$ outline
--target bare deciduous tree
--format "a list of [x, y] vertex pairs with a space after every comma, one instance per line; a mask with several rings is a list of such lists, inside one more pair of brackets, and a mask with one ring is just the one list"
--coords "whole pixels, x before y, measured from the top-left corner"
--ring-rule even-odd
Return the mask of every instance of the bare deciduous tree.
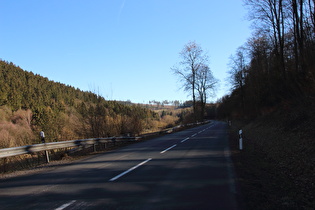
[[229, 71], [231, 82], [234, 88], [240, 89], [241, 105], [243, 112], [244, 110], [244, 89], [246, 73], [245, 51], [246, 50], [242, 47], [239, 47], [241, 48], [238, 48], [236, 53], [235, 56], [231, 56], [230, 59], [230, 71]]
[[[206, 53], [202, 49], [199, 45], [194, 42], [190, 42], [185, 45], [183, 49], [180, 53], [181, 61], [179, 64], [179, 67], [175, 67], [171, 69], [175, 74], [179, 76], [181, 81], [183, 85], [184, 90], [189, 92], [192, 96], [193, 102], [193, 108], [194, 112], [195, 120], [197, 120], [197, 98], [201, 102], [202, 108], [201, 112], [203, 112], [205, 105], [206, 101], [207, 93], [210, 89], [213, 90], [215, 85], [217, 82], [213, 76], [211, 71], [208, 65], [208, 57]], [[203, 113], [200, 115], [203, 117]]]
[[279, 63], [279, 69], [284, 79], [286, 78], [286, 74], [284, 52], [285, 22], [287, 18], [287, 12], [286, 14], [288, 3], [286, 0], [245, 0], [245, 4], [251, 8], [250, 19], [260, 23], [261, 24], [254, 24], [257, 26], [263, 31], [271, 36], [273, 41], [276, 56]]
[[217, 85], [218, 81], [213, 75], [208, 65], [201, 65], [198, 72], [197, 71], [196, 80], [196, 89], [199, 95], [199, 99], [201, 108], [201, 119], [203, 119], [205, 111], [205, 108], [208, 96], [210, 94], [214, 95], [215, 86]]

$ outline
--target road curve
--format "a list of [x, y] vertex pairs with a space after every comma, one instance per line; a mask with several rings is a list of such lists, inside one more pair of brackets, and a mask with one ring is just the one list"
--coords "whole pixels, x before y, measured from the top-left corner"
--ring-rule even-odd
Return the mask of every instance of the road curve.
[[238, 209], [232, 163], [229, 154], [227, 127], [225, 123], [215, 121], [208, 124], [128, 146], [114, 151], [94, 156], [35, 175], [27, 175], [0, 181], [0, 203], [1, 209], [56, 209], [60, 210], [67, 209], [194, 209]]

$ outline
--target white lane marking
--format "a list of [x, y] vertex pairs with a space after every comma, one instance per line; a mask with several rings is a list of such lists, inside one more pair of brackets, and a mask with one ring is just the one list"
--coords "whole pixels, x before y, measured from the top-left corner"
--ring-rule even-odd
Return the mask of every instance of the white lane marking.
[[206, 129], [209, 129], [215, 126], [214, 125], [214, 124], [210, 126]]
[[160, 152], [162, 154], [171, 149], [175, 147], [176, 146], [178, 145], [176, 144]]
[[189, 137], [185, 139], [180, 142], [182, 143], [186, 141], [189, 140]]
[[134, 170], [140, 166], [143, 165], [153, 159], [151, 158], [150, 158], [146, 160], [133, 167], [122, 173], [116, 176], [109, 180], [110, 181], [114, 181], [118, 179], [128, 173]]
[[192, 137], [190, 138], [194, 137], [199, 134], [207, 130], [208, 129], [212, 128], [214, 125], [212, 125], [207, 128], [205, 128], [205, 129], [198, 132], [190, 136]]
[[73, 200], [68, 203], [64, 204], [61, 206], [55, 209], [56, 210], [62, 210], [73, 204], [73, 203], [77, 201], [75, 200]]

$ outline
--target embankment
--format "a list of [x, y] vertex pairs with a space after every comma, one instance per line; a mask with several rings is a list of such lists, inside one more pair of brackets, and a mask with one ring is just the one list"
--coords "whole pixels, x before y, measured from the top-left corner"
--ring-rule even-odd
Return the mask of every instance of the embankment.
[[[283, 109], [280, 111], [275, 111], [248, 123], [237, 121], [232, 122], [230, 133], [231, 147], [233, 151], [233, 159], [235, 166], [239, 184], [241, 189], [245, 209], [313, 209], [315, 205], [315, 109], [310, 106], [300, 106], [293, 109]], [[244, 150], [238, 151], [238, 132], [239, 128], [243, 130]]]

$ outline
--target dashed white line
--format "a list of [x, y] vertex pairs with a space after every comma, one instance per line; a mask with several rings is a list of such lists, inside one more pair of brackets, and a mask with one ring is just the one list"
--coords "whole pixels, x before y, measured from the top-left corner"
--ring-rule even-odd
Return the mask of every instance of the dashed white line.
[[[140, 166], [143, 165], [153, 159], [151, 158], [148, 159], [131, 168], [116, 176], [109, 180], [110, 181], [114, 181], [118, 179], [128, 173], [134, 170]], [[76, 201], [73, 201], [60, 207], [59, 206], [58, 210], [61, 210], [67, 207]], [[201, 133], [214, 126], [212, 125], [207, 128], [192, 135], [191, 137], [195, 137], [196, 135]], [[160, 152], [162, 154], [173, 148], [177, 146], [177, 144], [174, 144], [174, 145]], [[188, 137], [184, 139], [180, 142], [182, 143], [190, 139], [190, 137]], [[68, 205], [65, 207], [63, 206]], [[62, 207], [63, 207], [63, 208], [60, 208]]]
[[140, 166], [143, 165], [153, 159], [151, 158], [148, 159], [140, 163], [124, 172], [116, 176], [109, 180], [110, 181], [114, 181], [118, 179], [128, 173], [134, 170]]
[[177, 146], [177, 144], [174, 145], [160, 152], [162, 154], [171, 149]]
[[68, 203], [64, 204], [61, 206], [55, 209], [56, 210], [62, 210], [73, 204], [73, 203], [77, 201], [75, 200], [73, 200]]
[[185, 139], [180, 142], [182, 143], [186, 141], [189, 140], [189, 137]]

